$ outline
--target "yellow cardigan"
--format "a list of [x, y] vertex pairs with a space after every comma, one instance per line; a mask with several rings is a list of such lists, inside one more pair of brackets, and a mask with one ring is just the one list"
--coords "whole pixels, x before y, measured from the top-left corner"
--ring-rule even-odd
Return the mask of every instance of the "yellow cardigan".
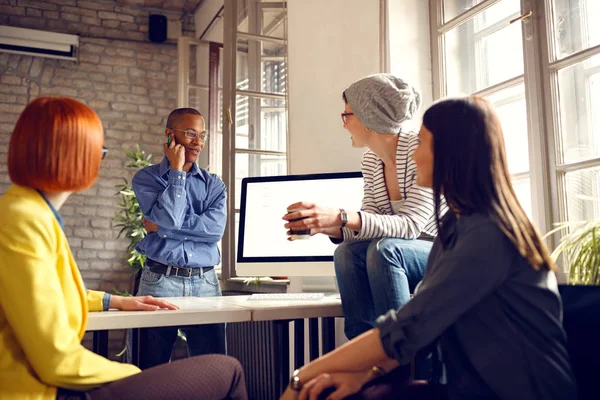
[[31, 189], [14, 185], [0, 198], [0, 399], [55, 399], [57, 386], [77, 390], [85, 390], [138, 373], [139, 369], [132, 365], [110, 361], [84, 348], [80, 343], [86, 328], [88, 311], [102, 311], [103, 292], [86, 290], [62, 229], [49, 206], [40, 194]]

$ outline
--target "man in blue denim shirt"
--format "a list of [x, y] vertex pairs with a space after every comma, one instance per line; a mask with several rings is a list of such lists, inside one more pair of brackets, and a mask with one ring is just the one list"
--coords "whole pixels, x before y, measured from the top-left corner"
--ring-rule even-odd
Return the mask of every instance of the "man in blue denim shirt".
[[[198, 167], [195, 163], [207, 140], [204, 120], [199, 112], [191, 108], [175, 109], [168, 117], [166, 128], [167, 143], [164, 147], [165, 157], [160, 164], [149, 166], [136, 173], [132, 181], [132, 185], [141, 209], [148, 234], [137, 246], [137, 251], [147, 256], [146, 264], [141, 276], [138, 296], [149, 295], [157, 297], [190, 296], [208, 297], [222, 295], [214, 267], [220, 262], [220, 253], [217, 244], [223, 235], [226, 221], [226, 186], [219, 178]], [[187, 339], [188, 353], [192, 356], [211, 353], [225, 353], [225, 324], [213, 324], [182, 327]], [[148, 347], [145, 351], [142, 369], [168, 362], [177, 336], [177, 327], [147, 328]]]

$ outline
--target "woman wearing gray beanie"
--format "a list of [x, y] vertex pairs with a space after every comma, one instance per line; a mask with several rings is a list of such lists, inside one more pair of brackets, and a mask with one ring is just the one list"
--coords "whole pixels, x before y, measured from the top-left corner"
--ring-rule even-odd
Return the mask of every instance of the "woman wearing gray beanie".
[[334, 242], [341, 243], [335, 251], [334, 263], [344, 311], [346, 336], [351, 339], [374, 327], [376, 318], [392, 309], [398, 309], [410, 299], [411, 292], [422, 278], [432, 244], [430, 240], [437, 232], [432, 190], [416, 186], [416, 166], [411, 156], [418, 145], [417, 133], [403, 131], [403, 125], [413, 118], [421, 103], [421, 97], [415, 89], [403, 80], [390, 74], [376, 74], [364, 78], [352, 84], [342, 95], [346, 106], [341, 120], [351, 136], [353, 147], [366, 147], [370, 150], [363, 154], [362, 169], [365, 184], [363, 203], [360, 211], [334, 209], [304, 202], [292, 204], [287, 210], [304, 209], [284, 216], [287, 221], [303, 217], [308, 218], [288, 223], [284, 226], [295, 230], [310, 229], [311, 234], [321, 233], [329, 235]]

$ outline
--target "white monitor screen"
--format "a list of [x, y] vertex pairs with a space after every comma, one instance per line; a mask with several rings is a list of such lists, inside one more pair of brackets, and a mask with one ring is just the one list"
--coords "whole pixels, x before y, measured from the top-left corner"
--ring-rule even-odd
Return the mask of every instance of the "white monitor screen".
[[311, 202], [324, 206], [349, 210], [360, 210], [363, 196], [363, 181], [361, 172], [347, 172], [321, 174], [247, 178], [243, 179], [242, 184], [237, 263], [254, 263], [332, 261], [335, 246], [326, 235], [317, 234], [306, 240], [288, 241], [283, 218], [289, 205], [301, 201]]

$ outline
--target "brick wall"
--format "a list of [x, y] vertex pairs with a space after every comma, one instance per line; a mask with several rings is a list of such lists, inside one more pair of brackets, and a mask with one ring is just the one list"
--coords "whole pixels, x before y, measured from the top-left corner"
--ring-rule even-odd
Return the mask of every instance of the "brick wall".
[[192, 14], [187, 14], [182, 17], [181, 13], [164, 10], [159, 10], [117, 5], [114, 0], [51, 0], [44, 1], [28, 0], [0, 0], [0, 24], [33, 29], [42, 29], [62, 33], [77, 34], [87, 37], [122, 39], [141, 41], [147, 41], [148, 33], [148, 15], [157, 13], [165, 15], [169, 20], [181, 20], [183, 34], [193, 36], [194, 32], [194, 19]]
[[[46, 1], [0, 0], [0, 24], [53, 31], [81, 34], [79, 63], [36, 57], [0, 53], [0, 193], [4, 193], [9, 185], [6, 162], [9, 139], [16, 120], [27, 103], [37, 97], [50, 95], [69, 96], [88, 104], [100, 115], [105, 131], [105, 144], [110, 150], [102, 163], [99, 180], [91, 189], [79, 194], [72, 195], [60, 211], [65, 221], [65, 232], [86, 284], [88, 288], [108, 291], [129, 289], [131, 281], [124, 256], [127, 242], [117, 238], [118, 228], [113, 227], [112, 219], [118, 209], [117, 186], [133, 174], [125, 168], [127, 161], [122, 149], [134, 149], [137, 142], [147, 152], [154, 154], [154, 162], [160, 161], [164, 136], [164, 123], [169, 112], [176, 107], [177, 50], [175, 43], [153, 44], [146, 39], [148, 10], [116, 6], [114, 2], [63, 0]], [[112, 345], [114, 351], [122, 345], [121, 334], [115, 332], [110, 335], [117, 339]]]

